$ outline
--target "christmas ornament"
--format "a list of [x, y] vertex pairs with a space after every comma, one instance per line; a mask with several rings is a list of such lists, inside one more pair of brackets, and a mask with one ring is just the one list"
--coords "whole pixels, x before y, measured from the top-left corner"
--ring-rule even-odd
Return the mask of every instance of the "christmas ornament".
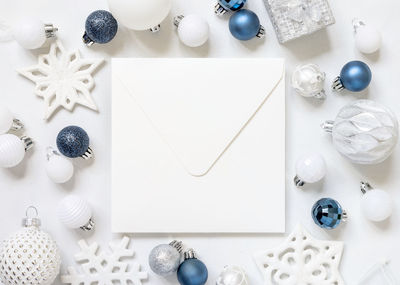
[[0, 137], [0, 167], [5, 168], [11, 168], [17, 166], [24, 158], [27, 151], [33, 147], [33, 142], [31, 138], [24, 136], [20, 138], [15, 135], [11, 134], [2, 134]]
[[108, 0], [109, 7], [112, 13], [120, 23], [130, 29], [135, 30], [149, 30], [155, 32], [159, 31], [160, 27], [160, 23], [166, 18], [170, 11], [172, 6], [172, 0]]
[[393, 209], [393, 200], [388, 193], [384, 191], [379, 189], [375, 189], [367, 182], [361, 182], [361, 189], [363, 196], [361, 202], [361, 208], [364, 215], [368, 220], [375, 222], [379, 222], [383, 221], [387, 219], [392, 215]]
[[326, 173], [326, 164], [325, 160], [321, 155], [317, 153], [304, 155], [299, 158], [296, 163], [296, 175], [294, 179], [295, 185], [299, 187], [303, 186], [307, 183], [315, 183], [323, 179]]
[[335, 241], [324, 241], [316, 240], [299, 224], [294, 231], [290, 234], [285, 242], [279, 246], [273, 249], [257, 253], [254, 256], [257, 265], [264, 278], [264, 284], [268, 285], [272, 284], [277, 285], [297, 285], [301, 284], [314, 285], [330, 284], [340, 285], [344, 285], [344, 281], [339, 272], [339, 267], [343, 249], [343, 243]]
[[382, 41], [381, 34], [377, 30], [370, 26], [365, 24], [364, 22], [354, 18], [353, 22], [355, 41], [356, 46], [359, 51], [366, 54], [371, 54], [376, 52], [380, 49]]
[[55, 37], [55, 33], [59, 30], [51, 24], [45, 24], [41, 21], [36, 18], [27, 17], [29, 18], [25, 18], [12, 27], [12, 33], [14, 38], [23, 48], [30, 49], [36, 49], [42, 47], [46, 41], [47, 38], [51, 38]]
[[397, 285], [399, 284], [398, 280], [395, 275], [393, 270], [390, 267], [390, 262], [387, 260], [382, 260], [369, 269], [367, 272], [357, 284], [358, 285]]
[[218, 15], [222, 15], [226, 13], [228, 11], [236, 11], [242, 8], [245, 4], [247, 0], [218, 0], [218, 2], [215, 7], [215, 13]]
[[321, 127], [326, 131], [332, 133], [333, 143], [338, 151], [355, 163], [362, 164], [376, 164], [381, 162], [388, 158], [392, 153], [397, 143], [398, 137], [398, 123], [394, 114], [384, 106], [371, 100], [358, 100], [347, 105], [339, 111], [335, 121], [326, 121]]
[[79, 104], [93, 110], [97, 111], [97, 107], [90, 94], [90, 90], [94, 87], [94, 80], [91, 74], [94, 72], [103, 61], [103, 59], [82, 59], [78, 51], [67, 52], [62, 45], [60, 41], [57, 41], [50, 46], [49, 54], [39, 56], [38, 64], [30, 67], [19, 69], [18, 73], [32, 81], [36, 84], [35, 94], [45, 100], [45, 119], [47, 120], [53, 115], [55, 111], [62, 107], [72, 112], [75, 105]]
[[324, 89], [325, 73], [320, 70], [319, 66], [312, 64], [306, 64], [297, 67], [294, 72], [292, 76], [292, 86], [296, 91], [300, 95], [304, 97], [314, 97], [320, 99], [325, 99], [326, 95]]
[[16, 131], [21, 130], [24, 126], [21, 122], [20, 120], [14, 118], [12, 114], [9, 110], [9, 109], [2, 105], [0, 105], [0, 135], [6, 133], [10, 131]]
[[58, 206], [58, 217], [61, 223], [67, 227], [73, 229], [77, 229], [79, 228], [85, 231], [91, 231], [94, 227], [94, 221], [92, 217], [92, 211], [90, 205], [84, 200], [78, 196], [74, 195], [69, 195], [60, 202]]
[[246, 41], [251, 39], [255, 37], [262, 38], [265, 36], [265, 31], [264, 27], [260, 23], [260, 21], [257, 15], [252, 11], [245, 9], [241, 9], [233, 14], [230, 18], [229, 23], [229, 28], [232, 35], [237, 39], [242, 41]]
[[149, 256], [149, 265], [153, 272], [159, 275], [163, 276], [167, 276], [172, 274], [176, 272], [180, 264], [181, 259], [182, 247], [182, 242], [174, 240], [169, 244], [162, 244], [155, 247], [151, 252]]
[[87, 17], [85, 25], [85, 32], [83, 36], [83, 41], [86, 45], [90, 46], [95, 43], [104, 44], [110, 42], [114, 38], [117, 33], [118, 29], [118, 24], [116, 20], [110, 12], [103, 10], [98, 10], [93, 12]]
[[80, 263], [82, 268], [82, 273], [79, 273], [74, 267], [68, 267], [67, 274], [61, 276], [61, 282], [65, 284], [80, 285], [87, 285], [98, 284], [107, 285], [122, 284], [142, 285], [142, 280], [147, 279], [147, 273], [140, 270], [140, 265], [136, 263], [130, 264], [126, 262], [126, 258], [132, 258], [134, 255], [134, 251], [128, 247], [130, 240], [128, 237], [124, 237], [119, 243], [114, 242], [109, 244], [111, 251], [111, 253], [102, 252], [98, 253], [99, 245], [96, 243], [89, 245], [83, 240], [78, 242], [81, 252], [75, 255], [76, 262]]
[[64, 155], [70, 158], [74, 158], [81, 157], [85, 159], [89, 159], [94, 157], [93, 152], [89, 145], [90, 140], [88, 135], [85, 130], [77, 126], [68, 126], [60, 131], [57, 137], [57, 146], [59, 151]]
[[55, 183], [61, 184], [69, 181], [72, 177], [74, 173], [74, 168], [72, 162], [60, 155], [57, 151], [50, 147], [49, 146], [47, 154], [47, 158], [46, 171], [49, 178]]
[[196, 255], [193, 249], [189, 249], [188, 251], [184, 253], [184, 260], [179, 267], [177, 273], [178, 280], [181, 285], [203, 285], [207, 282], [208, 276], [208, 272], [207, 268], [204, 263], [196, 258]]
[[319, 227], [330, 230], [338, 227], [341, 222], [346, 220], [347, 216], [346, 211], [343, 210], [341, 206], [337, 201], [330, 198], [322, 198], [316, 202], [312, 208], [311, 214], [314, 221]]
[[249, 285], [245, 271], [241, 268], [237, 266], [226, 266], [217, 279], [216, 284], [217, 285]]
[[344, 65], [341, 71], [340, 76], [336, 77], [335, 81], [334, 81], [332, 86], [333, 90], [338, 91], [342, 91], [340, 90], [346, 89], [353, 92], [360, 92], [368, 87], [372, 79], [372, 74], [370, 69], [367, 64], [361, 61], [351, 61]]
[[182, 16], [184, 15], [177, 16], [174, 20], [174, 24], [177, 28], [178, 35], [181, 42], [190, 47], [198, 47], [206, 43], [209, 37], [209, 24], [202, 18], [196, 15], [192, 15]]
[[60, 264], [61, 262], [59, 249], [56, 243], [50, 235], [40, 230], [41, 221], [38, 218], [38, 213], [36, 208], [31, 206], [26, 210], [26, 217], [23, 221], [24, 228], [8, 238], [2, 245], [0, 249], [0, 280], [5, 285], [19, 285], [23, 284], [32, 285], [52, 285], [60, 270]]

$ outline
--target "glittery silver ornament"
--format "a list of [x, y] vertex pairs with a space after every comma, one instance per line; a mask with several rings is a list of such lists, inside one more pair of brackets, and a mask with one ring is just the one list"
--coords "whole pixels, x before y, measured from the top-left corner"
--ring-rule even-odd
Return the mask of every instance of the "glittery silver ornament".
[[236, 266], [226, 266], [219, 276], [216, 282], [216, 285], [249, 285], [245, 271], [240, 267]]
[[162, 244], [155, 247], [151, 252], [149, 256], [149, 265], [153, 272], [159, 275], [163, 276], [167, 276], [172, 274], [176, 272], [180, 264], [181, 259], [182, 247], [182, 242], [175, 240], [169, 244]]

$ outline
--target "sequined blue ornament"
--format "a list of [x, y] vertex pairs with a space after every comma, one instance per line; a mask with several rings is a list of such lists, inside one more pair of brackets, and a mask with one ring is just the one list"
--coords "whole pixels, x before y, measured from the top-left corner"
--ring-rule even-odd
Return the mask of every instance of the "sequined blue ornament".
[[56, 141], [59, 152], [65, 156], [70, 158], [74, 158], [81, 157], [85, 159], [93, 158], [93, 153], [89, 145], [89, 137], [85, 130], [77, 126], [68, 126], [61, 130], [58, 135]]
[[311, 214], [314, 221], [319, 227], [326, 229], [334, 229], [339, 226], [342, 221], [345, 220], [347, 216], [345, 211], [344, 211], [339, 203], [333, 199], [329, 198], [324, 198], [317, 201], [312, 208]]
[[196, 258], [196, 255], [192, 248], [185, 253], [185, 260], [181, 264], [178, 269], [177, 274], [178, 280], [181, 285], [203, 285], [207, 282], [208, 276], [208, 272], [207, 268], [204, 263]]
[[118, 24], [116, 20], [110, 12], [103, 10], [98, 10], [93, 12], [87, 17], [85, 27], [85, 32], [83, 36], [83, 40], [85, 44], [89, 46], [95, 43], [104, 44], [110, 42], [115, 36], [118, 30]]
[[265, 31], [263, 27], [260, 23], [258, 16], [252, 11], [245, 9], [241, 9], [233, 14], [230, 18], [229, 23], [229, 28], [232, 35], [237, 39], [242, 41], [246, 41], [251, 39], [255, 37], [261, 38], [265, 36]]
[[217, 15], [221, 15], [226, 13], [228, 11], [236, 11], [242, 8], [247, 1], [248, 0], [218, 0], [218, 2], [215, 7], [215, 12]]
[[333, 90], [340, 91], [346, 89], [353, 92], [360, 92], [368, 87], [372, 79], [372, 74], [370, 69], [367, 64], [361, 61], [351, 61], [346, 64], [342, 69], [340, 75], [335, 80], [332, 86]]

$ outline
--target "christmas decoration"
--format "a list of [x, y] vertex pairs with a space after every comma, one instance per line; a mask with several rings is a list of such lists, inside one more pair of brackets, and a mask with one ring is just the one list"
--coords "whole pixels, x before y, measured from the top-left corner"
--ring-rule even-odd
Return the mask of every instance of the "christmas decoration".
[[94, 221], [92, 217], [92, 211], [90, 205], [84, 200], [78, 196], [74, 195], [69, 195], [60, 202], [58, 206], [58, 215], [60, 222], [64, 224], [67, 227], [73, 229], [77, 229], [79, 228], [85, 231], [91, 231], [94, 227]]
[[117, 33], [118, 29], [118, 24], [116, 20], [109, 11], [102, 10], [98, 10], [93, 12], [87, 17], [85, 25], [85, 32], [83, 36], [83, 40], [86, 45], [90, 46], [95, 43], [104, 44], [110, 42], [114, 38]]
[[181, 259], [182, 247], [182, 242], [174, 240], [169, 244], [162, 244], [155, 247], [151, 252], [149, 256], [149, 265], [153, 272], [159, 275], [163, 276], [167, 276], [172, 274], [176, 272], [180, 264]]
[[204, 263], [196, 258], [196, 255], [193, 249], [190, 249], [184, 253], [184, 260], [179, 267], [177, 273], [178, 280], [181, 285], [203, 285], [207, 282], [208, 276], [208, 272], [207, 268]]
[[218, 2], [215, 6], [215, 13], [218, 15], [222, 15], [226, 13], [228, 11], [236, 11], [242, 8], [245, 4], [247, 0], [218, 0]]
[[218, 277], [216, 283], [216, 285], [249, 285], [245, 271], [241, 268], [237, 266], [228, 266], [224, 268], [224, 269]]
[[299, 158], [296, 163], [296, 175], [294, 179], [295, 185], [299, 187], [303, 186], [307, 183], [315, 183], [323, 179], [326, 173], [326, 164], [325, 160], [321, 155], [317, 153], [304, 155]]
[[12, 27], [12, 33], [15, 40], [23, 47], [27, 49], [37, 49], [43, 46], [47, 38], [51, 38], [55, 37], [55, 33], [59, 30], [51, 24], [45, 24], [41, 21], [36, 18], [27, 17], [29, 18], [25, 18]]
[[324, 89], [325, 73], [320, 70], [319, 66], [312, 64], [306, 64], [297, 67], [294, 72], [292, 76], [292, 86], [298, 94], [304, 97], [314, 97], [320, 99], [325, 99], [326, 95]]
[[14, 118], [12, 114], [9, 110], [9, 109], [2, 105], [0, 105], [0, 135], [6, 133], [10, 131], [17, 131], [23, 129], [23, 125], [20, 120]]
[[354, 18], [353, 23], [355, 38], [355, 43], [358, 50], [363, 53], [367, 54], [371, 54], [377, 52], [380, 48], [382, 43], [382, 39], [381, 35], [377, 30], [370, 26], [365, 24], [364, 22]]
[[174, 20], [174, 24], [177, 28], [178, 35], [181, 42], [190, 47], [197, 47], [201, 46], [206, 43], [209, 37], [209, 24], [202, 18], [196, 15], [192, 15], [182, 16], [184, 15], [177, 16]]
[[367, 182], [361, 182], [361, 189], [363, 196], [361, 202], [361, 208], [364, 215], [368, 220], [375, 222], [379, 222], [383, 221], [387, 219], [392, 215], [393, 209], [393, 200], [388, 193], [380, 189], [375, 189]]
[[69, 181], [72, 177], [74, 173], [74, 169], [73, 165], [71, 161], [61, 156], [57, 151], [50, 147], [49, 146], [47, 153], [46, 173], [51, 180], [55, 183], [61, 184]]
[[322, 198], [316, 202], [312, 208], [311, 214], [314, 221], [319, 227], [330, 230], [338, 227], [342, 221], [346, 221], [347, 217], [346, 211], [343, 210], [341, 206], [336, 200], [329, 198]]
[[34, 82], [36, 85], [35, 94], [45, 100], [45, 119], [47, 120], [61, 107], [71, 111], [77, 103], [97, 111], [97, 107], [90, 94], [90, 90], [94, 87], [94, 80], [91, 74], [94, 72], [103, 61], [103, 59], [82, 59], [78, 51], [67, 52], [62, 45], [60, 41], [57, 41], [51, 45], [49, 53], [45, 55], [39, 55], [38, 64], [30, 67], [19, 69], [18, 72], [23, 76]]
[[398, 285], [399, 283], [393, 271], [390, 267], [390, 262], [387, 260], [382, 260], [376, 264], [366, 272], [362, 278], [357, 284], [358, 285]]
[[335, 241], [322, 241], [316, 240], [299, 224], [294, 231], [290, 234], [285, 242], [279, 246], [273, 249], [257, 253], [254, 256], [257, 265], [264, 278], [264, 284], [268, 285], [272, 284], [277, 285], [298, 285], [302, 284], [313, 285], [344, 285], [344, 282], [339, 272], [339, 267], [343, 249], [343, 243]]
[[260, 21], [257, 15], [252, 11], [245, 9], [241, 9], [233, 14], [230, 18], [229, 23], [229, 28], [232, 35], [237, 39], [242, 41], [246, 41], [251, 39], [255, 37], [262, 38], [265, 36], [265, 31], [264, 27], [260, 23]]
[[[24, 228], [12, 235], [4, 241], [0, 249], [0, 280], [5, 285], [18, 285], [22, 284], [33, 285], [52, 285], [60, 270], [60, 253], [57, 245], [50, 235], [40, 230], [40, 222], [36, 208], [30, 206], [26, 212], [26, 217], [23, 221]], [[30, 213], [34, 211], [34, 216]]]
[[0, 137], [0, 167], [5, 168], [11, 168], [17, 166], [24, 158], [27, 151], [33, 147], [33, 142], [31, 138], [24, 136], [20, 138], [15, 135], [11, 134], [2, 134]]
[[355, 163], [362, 164], [376, 164], [381, 162], [388, 158], [392, 153], [397, 143], [398, 137], [398, 122], [394, 114], [384, 106], [371, 100], [357, 100], [341, 109], [336, 117], [335, 121], [326, 121], [321, 127], [326, 131], [332, 133], [333, 143], [338, 151]]
[[68, 126], [61, 130], [58, 135], [56, 140], [58, 149], [62, 154], [70, 158], [74, 158], [81, 157], [87, 159], [93, 158], [93, 152], [89, 145], [90, 140], [88, 135], [85, 130], [77, 126]]
[[130, 240], [128, 237], [124, 237], [119, 243], [110, 243], [109, 245], [112, 251], [110, 254], [105, 252], [96, 253], [100, 246], [96, 243], [89, 245], [83, 240], [79, 241], [78, 243], [82, 251], [75, 256], [75, 260], [80, 263], [82, 263], [82, 273], [79, 273], [74, 267], [69, 267], [67, 275], [61, 275], [61, 282], [66, 284], [79, 285], [90, 285], [95, 284], [112, 285], [117, 283], [122, 284], [142, 285], [142, 280], [147, 279], [147, 273], [140, 270], [140, 265], [136, 263], [132, 264], [126, 263], [125, 258], [134, 257], [134, 251], [128, 247]]
[[372, 79], [372, 74], [370, 69], [367, 64], [361, 61], [351, 61], [344, 65], [340, 73], [340, 76], [336, 77], [336, 78], [332, 85], [333, 90], [338, 91], [342, 91], [340, 90], [346, 89], [353, 92], [360, 92], [368, 87]]

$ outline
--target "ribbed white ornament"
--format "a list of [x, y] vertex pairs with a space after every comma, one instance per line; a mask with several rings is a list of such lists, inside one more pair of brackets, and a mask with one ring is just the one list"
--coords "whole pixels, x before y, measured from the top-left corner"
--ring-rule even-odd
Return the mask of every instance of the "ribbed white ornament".
[[92, 219], [92, 211], [90, 205], [84, 200], [78, 196], [74, 195], [69, 195], [63, 199], [60, 203], [58, 207], [58, 215], [60, 222], [64, 224], [67, 228], [76, 229], [80, 228], [83, 230], [90, 230], [94, 227], [94, 223]]
[[7, 168], [15, 167], [17, 165], [24, 159], [25, 153], [25, 146], [22, 140], [16, 136], [12, 134], [4, 134], [0, 136], [0, 167]]

